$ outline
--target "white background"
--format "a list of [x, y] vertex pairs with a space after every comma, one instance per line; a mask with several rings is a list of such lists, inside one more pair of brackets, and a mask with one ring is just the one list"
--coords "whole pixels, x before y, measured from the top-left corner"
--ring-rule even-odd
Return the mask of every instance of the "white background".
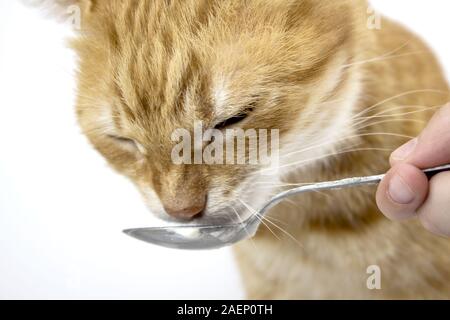
[[[127, 237], [121, 233], [122, 228], [147, 226], [156, 224], [145, 208], [137, 192], [130, 183], [110, 170], [102, 158], [93, 151], [77, 127], [73, 106], [75, 88], [73, 72], [74, 68], [74, 55], [65, 47], [64, 40], [69, 33], [68, 28], [43, 18], [35, 11], [24, 7], [16, 1], [0, 0], [0, 298], [66, 298], [204, 299], [238, 299], [244, 297], [236, 267], [229, 249], [207, 252], [187, 252], [163, 249], [142, 243]], [[450, 70], [449, 12], [450, 2], [439, 0], [375, 0], [374, 5], [383, 12], [409, 26], [424, 37], [437, 52], [446, 69]]]

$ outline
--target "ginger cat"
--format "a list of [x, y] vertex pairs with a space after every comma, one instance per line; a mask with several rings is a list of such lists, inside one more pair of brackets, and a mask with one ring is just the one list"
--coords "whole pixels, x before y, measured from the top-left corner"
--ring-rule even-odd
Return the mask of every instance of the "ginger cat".
[[[450, 100], [446, 81], [434, 56], [422, 41], [399, 25], [383, 18], [380, 28], [368, 28], [368, 3], [363, 0], [185, 0], [68, 0], [64, 1], [44, 1], [54, 9], [76, 4], [81, 8], [81, 29], [72, 44], [79, 57], [79, 92], [77, 106], [80, 125], [92, 143], [117, 171], [129, 177], [139, 189], [152, 212], [162, 217], [193, 218], [197, 224], [215, 217], [222, 219], [224, 209], [232, 208], [243, 217], [248, 213], [242, 202], [255, 209], [278, 191], [304, 183], [383, 173], [389, 168], [388, 158], [391, 151], [419, 133], [436, 108]], [[365, 299], [450, 298], [450, 241], [430, 234], [415, 221], [400, 223], [388, 221], [375, 207], [374, 186], [294, 197], [275, 207], [254, 238], [236, 246], [235, 251], [249, 299]], [[224, 165], [174, 165], [170, 156], [174, 143], [170, 134], [178, 128], [192, 129], [195, 120], [202, 120], [208, 127], [274, 128], [280, 130], [280, 160], [278, 174], [269, 178], [260, 175], [258, 166]], [[366, 268], [377, 265], [381, 272], [381, 289], [368, 290]]]

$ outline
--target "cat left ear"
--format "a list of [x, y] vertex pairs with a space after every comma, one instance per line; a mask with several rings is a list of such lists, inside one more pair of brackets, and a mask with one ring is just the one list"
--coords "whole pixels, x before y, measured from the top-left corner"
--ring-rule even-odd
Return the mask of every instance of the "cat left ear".
[[91, 11], [93, 3], [91, 2], [94, 0], [21, 0], [26, 4], [37, 8], [44, 11], [45, 14], [53, 18], [55, 18], [59, 21], [71, 25], [75, 30], [80, 30], [82, 25], [82, 18], [85, 13]]

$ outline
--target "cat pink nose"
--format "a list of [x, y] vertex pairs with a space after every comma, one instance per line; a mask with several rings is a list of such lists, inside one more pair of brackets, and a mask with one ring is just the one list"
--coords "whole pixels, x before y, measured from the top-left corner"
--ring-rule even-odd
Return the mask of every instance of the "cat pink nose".
[[173, 204], [168, 205], [164, 205], [164, 208], [167, 213], [168, 214], [174, 218], [186, 220], [187, 219], [191, 219], [201, 214], [205, 208], [206, 204], [206, 198], [205, 200], [187, 205]]

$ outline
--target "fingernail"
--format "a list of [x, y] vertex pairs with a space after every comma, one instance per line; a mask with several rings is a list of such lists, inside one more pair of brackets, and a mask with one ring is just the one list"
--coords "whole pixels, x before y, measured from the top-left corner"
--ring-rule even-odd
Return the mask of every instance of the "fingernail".
[[406, 183], [401, 176], [397, 175], [393, 176], [389, 184], [388, 191], [390, 197], [395, 203], [404, 205], [409, 204], [413, 202], [415, 198], [414, 194], [411, 189]]
[[411, 155], [415, 148], [419, 139], [415, 138], [403, 145], [393, 152], [391, 156], [393, 160], [401, 161], [405, 160], [410, 155]]

